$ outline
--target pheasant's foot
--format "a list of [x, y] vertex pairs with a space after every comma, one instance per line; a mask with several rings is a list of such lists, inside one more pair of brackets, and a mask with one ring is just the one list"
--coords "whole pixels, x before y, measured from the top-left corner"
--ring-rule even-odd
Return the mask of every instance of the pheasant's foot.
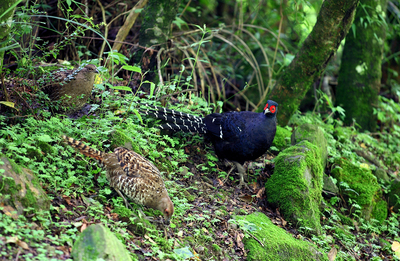
[[134, 211], [134, 209], [130, 203], [129, 205], [129, 203], [125, 197], [123, 195], [118, 189], [115, 189], [119, 195], [119, 196], [123, 198], [126, 208], [129, 208]]
[[248, 176], [246, 175], [246, 171], [245, 169], [240, 163], [233, 161], [233, 162], [236, 166], [238, 170], [238, 173], [240, 177], [240, 181], [238, 186], [236, 186], [240, 189], [241, 189], [243, 185], [244, 186], [248, 189], [250, 190], [249, 186], [247, 184], [244, 180], [244, 176]]
[[[161, 220], [155, 219], [155, 218], [150, 216], [146, 216], [142, 210], [140, 209], [138, 209], [140, 216], [140, 218], [146, 219], [148, 221], [152, 223], [156, 223], [163, 224], [165, 223]], [[167, 226], [169, 224], [168, 222]]]

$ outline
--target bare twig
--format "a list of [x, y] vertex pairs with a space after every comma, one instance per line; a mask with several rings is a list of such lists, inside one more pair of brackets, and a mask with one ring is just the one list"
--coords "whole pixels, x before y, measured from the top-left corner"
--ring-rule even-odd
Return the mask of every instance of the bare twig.
[[[100, 0], [96, 0], [100, 7], [102, 14], [103, 24], [104, 22], [105, 26], [104, 38], [107, 39], [108, 35], [108, 26], [106, 22], [105, 9], [104, 9], [102, 4], [101, 4]], [[102, 46], [99, 53], [99, 57], [102, 57], [106, 43], [106, 41], [103, 41]]]
[[165, 49], [164, 48], [160, 48], [160, 49], [157, 54], [156, 59], [157, 57], [157, 67], [160, 84], [160, 87], [164, 86], [164, 84], [161, 72], [161, 59], [160, 57], [162, 53]]
[[264, 247], [264, 245], [261, 241], [248, 231], [245, 231], [254, 239], [263, 247]]

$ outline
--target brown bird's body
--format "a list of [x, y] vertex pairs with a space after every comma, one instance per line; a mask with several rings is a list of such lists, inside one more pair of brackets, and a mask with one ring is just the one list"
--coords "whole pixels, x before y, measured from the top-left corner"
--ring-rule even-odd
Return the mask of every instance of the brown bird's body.
[[110, 183], [110, 186], [114, 188], [124, 200], [126, 205], [128, 203], [121, 193], [121, 191], [126, 195], [134, 202], [151, 208], [160, 210], [168, 223], [174, 211], [174, 207], [172, 202], [169, 197], [163, 181], [159, 171], [151, 162], [138, 154], [125, 148], [121, 147], [116, 148], [113, 153], [105, 153], [94, 149], [82, 143], [82, 142], [66, 136], [62, 136], [65, 142], [78, 150], [83, 154], [89, 157], [96, 159], [99, 163], [106, 171], [107, 178]]
[[92, 91], [96, 73], [98, 73], [96, 66], [91, 64], [87, 65], [74, 70], [60, 70], [43, 79], [45, 87], [44, 87], [43, 91], [48, 94], [52, 101], [62, 100], [61, 105], [64, 107], [74, 107], [68, 111], [73, 112], [78, 110], [82, 108], [87, 101], [90, 96]]

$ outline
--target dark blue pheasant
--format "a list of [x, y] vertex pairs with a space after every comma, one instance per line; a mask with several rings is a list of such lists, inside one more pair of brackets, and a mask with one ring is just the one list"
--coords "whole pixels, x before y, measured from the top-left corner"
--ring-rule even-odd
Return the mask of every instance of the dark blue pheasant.
[[143, 113], [167, 122], [159, 127], [162, 129], [168, 129], [176, 131], [191, 132], [195, 132], [206, 135], [212, 141], [217, 156], [221, 159], [226, 159], [234, 162], [238, 169], [240, 177], [240, 185], [244, 185], [244, 180], [245, 170], [242, 165], [246, 160], [255, 160], [267, 151], [270, 147], [273, 141], [276, 131], [276, 117], [278, 104], [272, 100], [268, 100], [263, 113], [258, 113], [247, 111], [237, 112], [215, 113], [208, 115], [203, 118], [196, 116], [164, 108], [145, 104], [148, 109], [140, 111]]

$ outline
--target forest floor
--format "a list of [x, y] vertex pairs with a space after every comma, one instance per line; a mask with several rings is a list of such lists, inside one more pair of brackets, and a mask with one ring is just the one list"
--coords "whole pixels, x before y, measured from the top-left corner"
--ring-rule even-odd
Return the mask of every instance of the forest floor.
[[[234, 169], [217, 159], [210, 144], [205, 143], [202, 137], [190, 134], [161, 135], [152, 126], [157, 122], [143, 123], [134, 115], [128, 119], [109, 113], [101, 117], [87, 116], [73, 120], [65, 117], [50, 117], [39, 120], [37, 116], [24, 118], [18, 123], [0, 123], [0, 151], [18, 164], [27, 166], [37, 174], [52, 203], [49, 212], [39, 213], [28, 209], [24, 215], [17, 218], [10, 214], [10, 208], [0, 207], [0, 260], [71, 260], [71, 250], [76, 238], [91, 224], [100, 223], [108, 227], [124, 244], [135, 260], [245, 260], [248, 252], [244, 247], [243, 238], [252, 236], [236, 223], [234, 216], [251, 214], [257, 210], [267, 215], [274, 224], [286, 230], [296, 238], [315, 244], [326, 253], [336, 250], [338, 260], [399, 260], [392, 250], [394, 244], [400, 241], [400, 228], [397, 214], [390, 210], [388, 219], [382, 224], [371, 223], [352, 215], [354, 226], [344, 225], [334, 219], [333, 212], [327, 215], [322, 210], [321, 221], [324, 233], [320, 236], [304, 236], [303, 232], [282, 217], [277, 207], [268, 204], [265, 194], [265, 184], [274, 171], [273, 159], [279, 153], [271, 150], [253, 162], [246, 162], [245, 166], [248, 170], [248, 187], [238, 188], [239, 178]], [[81, 138], [89, 145], [97, 144], [99, 149], [110, 151], [114, 145], [111, 139], [115, 130], [132, 139], [140, 152], [155, 163], [166, 177], [166, 186], [175, 205], [175, 213], [169, 226], [158, 225], [152, 226], [141, 219], [137, 211], [128, 210], [116, 192], [110, 188], [104, 174], [93, 160], [85, 158], [77, 152], [68, 151], [60, 141], [60, 136], [64, 134]], [[337, 140], [331, 134], [331, 144], [336, 144], [339, 153], [331, 148], [332, 157], [348, 156], [349, 147], [362, 141], [363, 146], [374, 158], [382, 160], [392, 154], [384, 146], [395, 142], [384, 138], [377, 146], [368, 134], [355, 141], [356, 134], [354, 129], [335, 128], [321, 121], [320, 117], [314, 117], [328, 133], [335, 133]], [[142, 208], [146, 215], [159, 216], [159, 212]], [[336, 204], [335, 209], [348, 213], [343, 207], [351, 204]], [[108, 101], [115, 106], [121, 99], [117, 95]], [[131, 101], [125, 96], [125, 104], [132, 105]], [[325, 172], [329, 174], [332, 162], [328, 165]], [[392, 173], [399, 173], [397, 167], [392, 167]], [[333, 196], [325, 193], [327, 202]], [[382, 155], [373, 155], [378, 152], [379, 147]], [[334, 195], [339, 199], [343, 199], [342, 195]], [[108, 106], [107, 99], [102, 106]], [[304, 117], [301, 121], [311, 120]]]

